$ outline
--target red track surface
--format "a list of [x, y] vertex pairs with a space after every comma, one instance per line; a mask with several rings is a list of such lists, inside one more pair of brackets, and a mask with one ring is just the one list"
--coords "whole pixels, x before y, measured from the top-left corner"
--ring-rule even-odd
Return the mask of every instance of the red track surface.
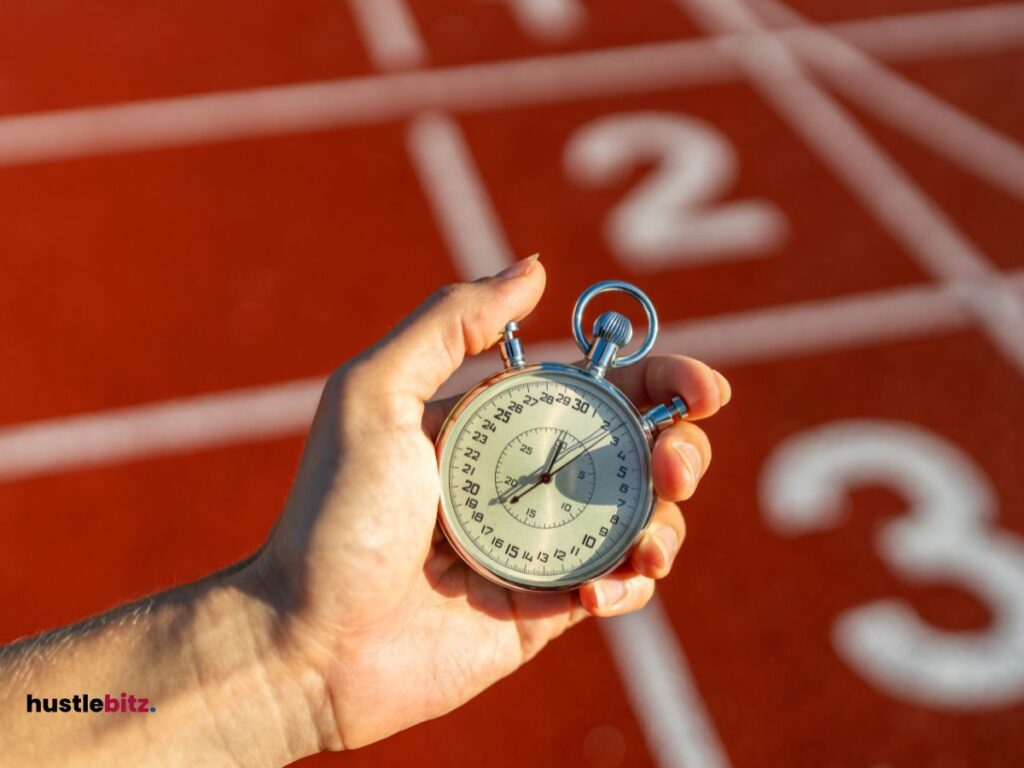
[[[1005, 278], [1024, 265], [1022, 196], [981, 173], [975, 143], [940, 152], [892, 123], [891, 116], [822, 85], [827, 100], [906, 173], [911, 189], [972, 245], [988, 272], [962, 266], [944, 243], [910, 246], [894, 232], [917, 215], [896, 198], [875, 209], [809, 140], [751, 72], [733, 64], [726, 76], [697, 76], [688, 85], [615, 86], [596, 68], [588, 90], [520, 99], [510, 87], [507, 105], [369, 118], [349, 124], [211, 141], [182, 136], [151, 148], [124, 146], [18, 161], [0, 117], [0, 260], [0, 486], [0, 641], [66, 623], [134, 597], [203, 575], [258, 546], [284, 499], [301, 444], [300, 423], [276, 438], [233, 437], [90, 462], [90, 447], [65, 435], [66, 417], [221, 392], [320, 376], [377, 338], [435, 285], [483, 272], [507, 253], [541, 252], [549, 274], [548, 294], [522, 330], [526, 344], [568, 339], [568, 309], [585, 284], [611, 276], [635, 281], [650, 293], [667, 327], [728, 373], [735, 402], [709, 425], [716, 463], [687, 511], [689, 537], [678, 567], [659, 595], [700, 700], [689, 709], [712, 724], [710, 760], [741, 766], [1007, 766], [1023, 764], [1024, 514], [1022, 498], [1024, 326], [1013, 309], [1024, 287]], [[445, 71], [449, 66], [553, 56], [657, 42], [705, 39], [714, 28], [669, 0], [587, 1], [569, 26], [530, 27], [511, 13], [512, 1], [432, 0], [410, 3], [420, 59], [373, 57], [373, 35], [342, 0], [88, 6], [56, 0], [0, 10], [0, 107], [6, 116], [384, 73], [390, 66]], [[630, 698], [604, 633], [591, 621], [463, 709], [354, 754], [311, 758], [309, 765], [692, 766], [650, 738], [652, 719]], [[1006, 139], [993, 165], [1011, 169], [1024, 140], [1024, 23], [1020, 6], [983, 6], [974, 28], [935, 14], [921, 24], [946, 31], [911, 55], [877, 54], [879, 66]], [[654, 262], [642, 242], [616, 240], [608, 224], [623, 200], [660, 173], [685, 194], [685, 173], [722, 147], [736, 174], [711, 169], [703, 179], [722, 182], [695, 207], [678, 204], [665, 215], [642, 203], [642, 223], [706, 220], [722, 205], [751, 200], [783, 227], [751, 235], [745, 257], [735, 243], [712, 249], [714, 260], [695, 260], [684, 237]], [[463, 145], [496, 218], [497, 257], [486, 236], [462, 251], [444, 231], [417, 152], [437, 149], [439, 138]], [[922, 641], [907, 653], [875, 626], [856, 651], [842, 650], [840, 616], [882, 601], [900, 601]], [[819, 24], [866, 18], [895, 21], [955, 4], [902, 0], [839, 4], [802, 0], [793, 8]], [[14, 470], [19, 426], [46, 421], [76, 457], [60, 467]], [[597, 159], [573, 167], [569, 147], [603, 131], [607, 150], [628, 156], [621, 175], [596, 182]], [[780, 328], [777, 313], [746, 314], [811, 301], [826, 314]], [[891, 290], [892, 320], [846, 301]], [[771, 474], [810, 434], [821, 439]], [[727, 327], [701, 320], [725, 313], [737, 319]], [[787, 495], [775, 478], [799, 477]], [[654, 123], [670, 138], [651, 139]]]

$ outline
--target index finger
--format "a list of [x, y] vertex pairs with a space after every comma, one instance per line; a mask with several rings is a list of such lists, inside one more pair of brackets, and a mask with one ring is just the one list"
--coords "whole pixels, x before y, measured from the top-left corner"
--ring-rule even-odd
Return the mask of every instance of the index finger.
[[731, 399], [731, 388], [724, 376], [699, 360], [681, 355], [652, 355], [629, 367], [612, 369], [606, 377], [624, 392], [638, 408], [645, 409], [657, 404], [670, 401], [673, 396], [680, 396], [686, 402], [689, 420], [703, 419], [713, 415]]

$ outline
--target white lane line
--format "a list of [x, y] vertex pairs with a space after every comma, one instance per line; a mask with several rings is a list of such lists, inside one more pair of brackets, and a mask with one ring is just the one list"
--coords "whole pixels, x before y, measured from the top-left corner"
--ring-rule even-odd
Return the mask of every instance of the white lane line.
[[462, 279], [470, 280], [496, 273], [514, 261], [500, 222], [491, 205], [487, 190], [478, 172], [461, 130], [453, 118], [437, 113], [426, 113], [414, 118], [409, 124], [406, 135], [407, 149], [458, 272]]
[[[981, 52], [993, 53], [1018, 49], [1021, 37], [1024, 33], [1024, 5], [1017, 3], [997, 4], [902, 14], [896, 16], [847, 21], [822, 26], [864, 51], [876, 57], [894, 61], [927, 57], [940, 51], [947, 57], [971, 55]], [[887, 17], [894, 23], [884, 23]]]
[[860, 105], [881, 119], [968, 170], [1020, 199], [1024, 199], [1024, 148], [975, 118], [879, 64], [833, 33], [809, 24], [808, 20], [777, 0], [751, 0], [752, 6], [773, 26], [798, 26], [787, 39], [792, 49], [827, 82], [852, 102]]
[[[234, 390], [104, 411], [0, 427], [0, 482], [168, 455], [186, 453], [304, 432], [312, 418], [323, 379], [311, 378], [256, 388]], [[952, 288], [924, 286], [897, 289], [664, 324], [655, 350], [686, 353], [721, 367], [778, 360], [797, 356], [867, 346], [960, 330], [970, 326], [971, 319]], [[441, 395], [456, 394], [498, 369], [500, 364], [494, 351], [470, 359], [443, 389]], [[580, 359], [580, 352], [571, 341], [531, 342], [527, 323], [524, 340], [528, 361]], [[1024, 295], [1024, 269], [1007, 281], [1009, 287]]]
[[415, 21], [404, 0], [349, 0], [349, 5], [374, 63], [378, 68], [385, 70], [407, 69], [423, 65], [428, 61], [428, 55]]
[[[490, 203], [489, 197], [458, 124], [447, 115], [436, 111], [420, 113], [412, 117], [406, 131], [406, 148], [461, 279], [468, 280], [498, 272], [513, 261], [499, 221]], [[364, 38], [382, 68], [397, 68], [421, 63], [425, 58], [425, 49], [404, 0], [352, 0], [362, 17]], [[414, 61], [401, 54], [413, 48], [423, 54]], [[389, 55], [397, 48], [398, 56]]]
[[[14, 116], [0, 118], [0, 166], [34, 163], [68, 158], [272, 136], [401, 119], [429, 109], [471, 112], [595, 97], [664, 90], [736, 79], [742, 72], [715, 40], [700, 39], [441, 69], [251, 89]], [[842, 35], [847, 30], [861, 48], [871, 52], [877, 40], [881, 56], [940, 55], [946, 50], [983, 52], [1012, 45], [1005, 38], [1011, 31], [1015, 49], [1024, 46], [1024, 6], [996, 6], [971, 12], [974, 23], [965, 23], [962, 15], [940, 12], [845, 23], [834, 27]], [[934, 31], [905, 52], [898, 48], [904, 26], [920, 37], [921, 29]], [[778, 33], [783, 41], [794, 30]]]
[[0, 118], [0, 165], [22, 164], [71, 157], [261, 137], [402, 119], [426, 110], [483, 111], [518, 105], [560, 102], [568, 99], [675, 87], [730, 78], [730, 67], [707, 41], [688, 41], [589, 53], [560, 55], [514, 61], [261, 88]]
[[228, 391], [6, 427], [0, 429], [0, 481], [120, 463], [147, 457], [177, 454], [295, 434], [309, 425], [325, 380], [317, 378], [292, 381], [262, 387]]
[[[972, 316], [965, 308], [954, 288], [921, 285], [845, 296], [841, 298], [810, 301], [672, 323], [662, 324], [653, 352], [686, 354], [720, 367], [775, 361], [787, 358], [895, 342], [959, 330], [971, 326]], [[487, 354], [468, 360], [440, 392], [440, 396], [454, 396], [495, 371], [497, 362]], [[523, 337], [528, 362], [576, 360], [583, 355], [572, 342], [530, 342], [528, 324]], [[1012, 289], [1024, 294], [1024, 269], [1007, 281]]]
[[730, 763], [692, 678], [688, 663], [660, 600], [656, 596], [644, 609], [631, 615], [598, 621], [620, 670], [620, 676], [649, 746], [659, 768], [726, 768]]
[[956, 289], [989, 337], [1018, 370], [1024, 373], [1024, 302], [1004, 292], [1001, 278], [984, 256], [918, 186], [859, 126], [849, 113], [810, 78], [784, 42], [772, 34], [763, 34], [763, 24], [740, 0], [676, 0], [711, 34], [741, 35], [716, 41], [746, 73], [751, 83], [902, 247], [935, 279], [956, 284]]

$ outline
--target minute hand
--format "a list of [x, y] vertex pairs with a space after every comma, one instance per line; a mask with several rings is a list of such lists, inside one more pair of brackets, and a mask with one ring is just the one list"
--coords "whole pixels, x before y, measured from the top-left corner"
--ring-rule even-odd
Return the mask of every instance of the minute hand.
[[528, 488], [517, 493], [518, 487], [513, 487], [509, 489], [504, 493], [499, 495], [499, 502], [504, 503], [505, 499], [510, 497], [517, 501], [533, 490], [537, 487], [550, 481], [551, 473], [551, 469], [565, 445], [565, 443], [562, 438], [566, 432], [560, 431], [556, 437], [556, 441], [549, 460], [545, 464], [541, 471], [540, 478]]
[[586, 453], [593, 447], [602, 441], [606, 437], [621, 429], [626, 424], [620, 423], [617, 427], [601, 434], [595, 438], [588, 442], [580, 444], [580, 449], [570, 458], [557, 467], [548, 474], [552, 477]]
[[[557, 468], [548, 472], [547, 477], [548, 482], [559, 471], [587, 452], [588, 449], [602, 440], [623, 426], [621, 423], [619, 426], [612, 430], [598, 434], [596, 438], [588, 436], [574, 448], [577, 452], [572, 458], [565, 462]], [[534, 484], [524, 491], [512, 497], [513, 503], [519, 501], [534, 489], [545, 483], [542, 481]]]

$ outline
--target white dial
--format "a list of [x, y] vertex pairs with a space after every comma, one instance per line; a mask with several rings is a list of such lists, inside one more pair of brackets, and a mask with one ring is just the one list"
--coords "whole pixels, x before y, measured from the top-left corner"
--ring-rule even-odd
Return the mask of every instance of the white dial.
[[461, 554], [486, 573], [511, 586], [554, 589], [572, 588], [604, 573], [620, 562], [648, 521], [652, 502], [647, 437], [633, 409], [617, 389], [571, 367], [547, 365], [499, 377], [462, 404], [447, 428], [441, 444], [442, 518], [447, 534]]

